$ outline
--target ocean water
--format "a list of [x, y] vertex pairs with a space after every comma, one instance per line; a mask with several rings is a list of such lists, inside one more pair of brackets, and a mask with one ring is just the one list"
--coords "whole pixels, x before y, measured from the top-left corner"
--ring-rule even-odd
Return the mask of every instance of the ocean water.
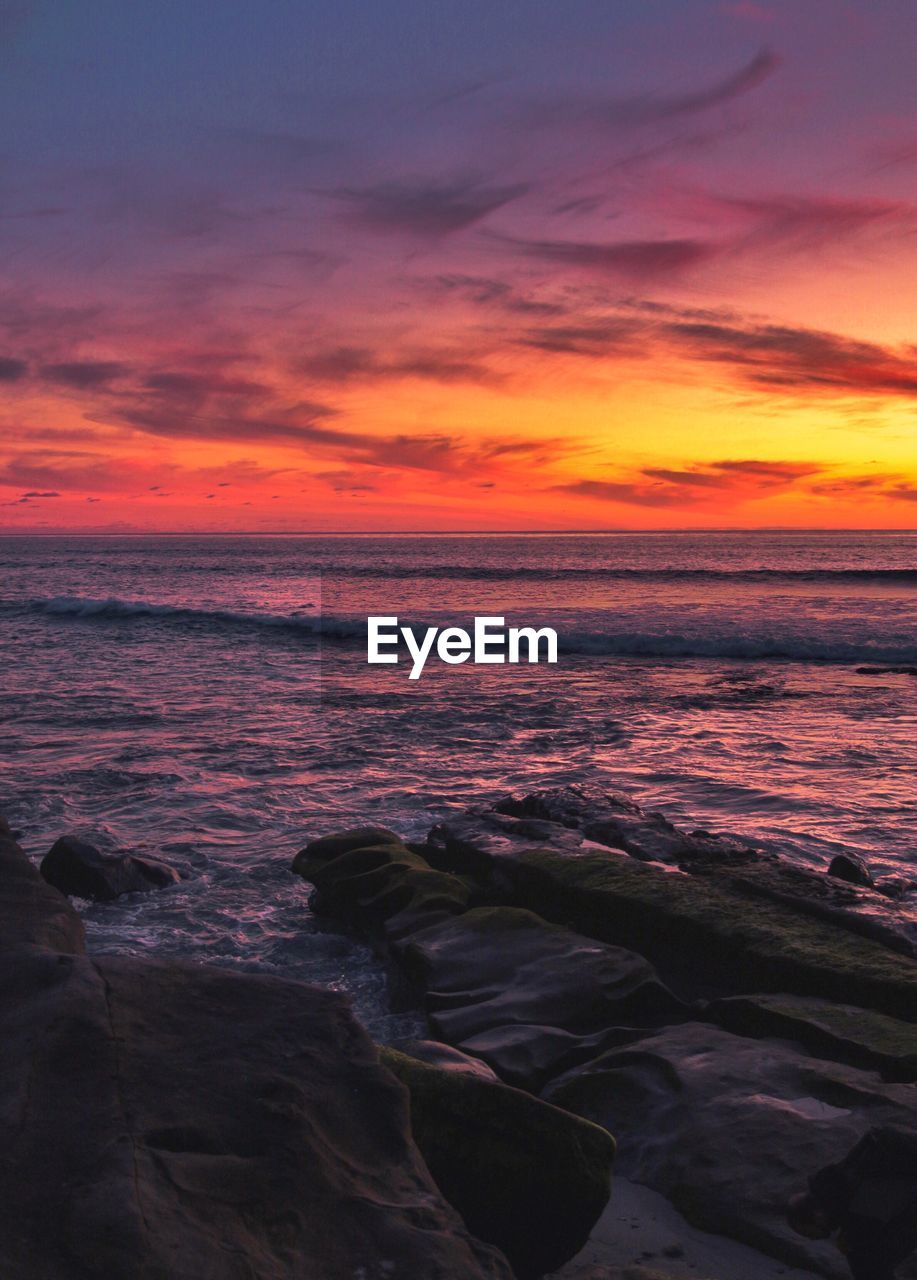
[[[346, 826], [378, 822], [415, 837], [448, 813], [504, 793], [580, 781], [619, 787], [676, 821], [739, 835], [816, 867], [841, 850], [858, 851], [882, 874], [917, 874], [914, 832], [917, 678], [901, 668], [917, 667], [917, 533], [747, 533], [385, 537], [61, 537], [0, 539], [0, 657], [3, 727], [1, 806], [36, 859], [65, 831], [102, 846], [160, 853], [189, 876], [179, 889], [83, 910], [96, 949], [178, 955], [305, 978], [348, 991], [360, 1015], [378, 1036], [409, 1033], [415, 1021], [363, 946], [323, 929], [308, 913], [306, 886], [289, 874], [290, 859], [308, 838]], [[396, 613], [404, 625], [469, 624], [475, 614], [504, 615], [510, 623], [552, 625], [561, 637], [557, 666], [445, 666], [431, 661], [420, 681], [408, 681], [408, 667], [365, 664], [365, 617]]]

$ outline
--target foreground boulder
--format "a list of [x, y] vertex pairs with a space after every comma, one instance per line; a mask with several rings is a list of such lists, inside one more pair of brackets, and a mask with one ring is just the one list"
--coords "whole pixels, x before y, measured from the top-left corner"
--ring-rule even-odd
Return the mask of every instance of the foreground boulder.
[[[917, 1120], [917, 1107], [911, 1086], [882, 1083], [875, 1074], [805, 1056], [782, 1042], [738, 1037], [714, 1026], [693, 1022], [637, 1038], [550, 1084], [546, 1098], [614, 1130], [618, 1143], [617, 1167], [621, 1175], [660, 1191], [693, 1224], [707, 1231], [725, 1234], [781, 1260], [829, 1276], [845, 1276], [846, 1270], [832, 1244], [809, 1241], [791, 1231], [786, 1221], [786, 1204], [795, 1193], [805, 1190], [809, 1174], [842, 1158], [869, 1129], [880, 1124], [913, 1129]], [[902, 1277], [917, 1276], [917, 1261], [902, 1269]]]
[[381, 1050], [382, 1061], [409, 1088], [413, 1136], [436, 1183], [475, 1236], [499, 1247], [509, 1260], [519, 1280], [531, 1280], [561, 1266], [580, 1251], [609, 1199], [615, 1142], [605, 1130], [508, 1087], [464, 1073], [444, 1071], [390, 1049]]
[[473, 1239], [455, 1211], [443, 1200], [412, 1141], [406, 1091], [383, 1065], [341, 996], [293, 982], [187, 964], [86, 957], [78, 919], [64, 898], [42, 881], [14, 840], [0, 837], [0, 1042], [0, 1275], [36, 1280], [341, 1280], [421, 1277], [439, 1280], [513, 1280], [508, 1264], [496, 1250]]
[[41, 863], [40, 873], [48, 883], [65, 895], [107, 902], [129, 893], [146, 892], [179, 883], [181, 878], [177, 870], [164, 862], [126, 853], [104, 854], [93, 846], [72, 836], [66, 836], [57, 840]]
[[15, 840], [5, 819], [0, 816], [0, 954], [21, 951], [49, 951], [80, 955], [85, 949], [85, 935], [80, 917], [64, 897], [44, 881]]
[[0, 986], [0, 1020], [5, 1062], [0, 1091], [0, 1270], [4, 1275], [69, 1280], [75, 1275], [111, 1280], [251, 1280], [349, 1280], [356, 1274], [383, 1277], [385, 1260], [407, 1276], [507, 1280], [511, 1272], [494, 1252], [474, 1242], [437, 1193], [411, 1141], [404, 1093], [375, 1059], [375, 1050], [338, 996], [294, 983], [191, 966], [130, 960], [40, 957], [5, 968]]

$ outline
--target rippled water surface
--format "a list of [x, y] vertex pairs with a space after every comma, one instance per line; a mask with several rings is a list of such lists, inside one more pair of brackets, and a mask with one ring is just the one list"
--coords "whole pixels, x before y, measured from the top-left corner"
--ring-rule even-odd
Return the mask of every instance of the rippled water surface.
[[[180, 889], [85, 912], [95, 945], [109, 949], [176, 953], [300, 976], [347, 989], [378, 1034], [395, 1034], [411, 1020], [383, 1014], [386, 982], [361, 946], [320, 930], [308, 914], [305, 887], [287, 871], [292, 854], [312, 835], [369, 820], [415, 835], [452, 809], [505, 792], [581, 780], [620, 786], [677, 821], [738, 832], [819, 866], [840, 848], [854, 848], [887, 872], [913, 868], [917, 677], [917, 535], [796, 533], [413, 538], [0, 538], [0, 618], [5, 764], [0, 802], [35, 857], [67, 830], [105, 846], [156, 849], [190, 874]], [[391, 613], [412, 624], [469, 623], [475, 613], [555, 626], [562, 641], [558, 666], [428, 667], [421, 681], [408, 682], [406, 668], [365, 664], [365, 617]]]

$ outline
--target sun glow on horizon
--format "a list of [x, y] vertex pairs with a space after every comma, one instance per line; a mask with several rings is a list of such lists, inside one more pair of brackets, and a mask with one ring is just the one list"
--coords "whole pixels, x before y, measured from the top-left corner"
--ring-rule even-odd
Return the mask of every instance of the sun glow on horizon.
[[[0, 226], [8, 272], [0, 298], [0, 527], [5, 531], [459, 530], [737, 527], [908, 528], [917, 523], [917, 358], [911, 335], [917, 297], [917, 120], [909, 104], [914, 26], [890, 5], [848, 7], [768, 5], [767, 50], [749, 10], [698, 4], [692, 21], [666, 0], [664, 25], [628, 0], [614, 14], [590, 0], [547, 16], [525, 36], [505, 13], [456, 28], [433, 18], [429, 48], [415, 38], [423, 15], [418, 0], [399, 0], [373, 54], [345, 40], [333, 14], [316, 19], [300, 55], [287, 56], [303, 12], [282, 0], [284, 22], [260, 32], [254, 56], [245, 0], [231, 0], [217, 32], [204, 14], [192, 15], [176, 65], [177, 32], [168, 5], [150, 19], [148, 55], [162, 79], [131, 78], [140, 54], [124, 14], [101, 27], [33, 13], [7, 42], [4, 98], [17, 173]], [[494, 47], [517, 55], [512, 80], [492, 73]], [[819, 92], [809, 92], [805, 68], [818, 51]], [[86, 96], [87, 65], [103, 66]]]

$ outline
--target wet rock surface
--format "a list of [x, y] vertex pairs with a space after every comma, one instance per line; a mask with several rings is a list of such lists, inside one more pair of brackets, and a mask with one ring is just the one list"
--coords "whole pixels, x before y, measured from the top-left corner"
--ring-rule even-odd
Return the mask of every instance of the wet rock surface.
[[[314, 885], [313, 906], [317, 912], [336, 916], [369, 935], [381, 934], [391, 942], [434, 922], [464, 912], [470, 904], [471, 890], [459, 877], [433, 869], [425, 859], [387, 832], [380, 834], [368, 829], [309, 845], [294, 859], [293, 870]], [[359, 844], [359, 840], [372, 840], [369, 844]]]
[[913, 1090], [908, 1086], [882, 1083], [874, 1074], [807, 1056], [780, 1042], [739, 1037], [713, 1026], [691, 1023], [646, 1035], [553, 1082], [545, 1092], [549, 1100], [605, 1125], [617, 1135], [619, 1172], [664, 1194], [690, 1221], [709, 1231], [724, 1233], [794, 1265], [809, 1267], [829, 1275], [845, 1273], [832, 1246], [798, 1237], [786, 1224], [786, 1205], [813, 1171], [838, 1160], [874, 1125], [912, 1126], [914, 1118]]
[[842, 854], [834, 857], [828, 867], [828, 875], [846, 882], [868, 888], [873, 887], [874, 883], [873, 877], [865, 860], [857, 855], [853, 854]]
[[810, 998], [780, 994], [728, 998], [714, 1002], [706, 1012], [709, 1017], [727, 1030], [754, 1037], [774, 1037], [795, 1042], [814, 1055], [875, 1071], [886, 1080], [896, 1082], [917, 1082], [917, 1025], [866, 1009]]
[[[913, 1092], [917, 974], [912, 945], [887, 899], [867, 885], [848, 883], [704, 831], [682, 832], [659, 815], [646, 814], [625, 796], [571, 786], [474, 809], [432, 829], [427, 841], [373, 863], [371, 884], [342, 859], [318, 858], [312, 845], [296, 860], [301, 873], [319, 872], [314, 905], [374, 934], [385, 955], [412, 979], [437, 1039], [486, 1064], [498, 1077], [608, 1128], [617, 1138], [620, 1173], [666, 1197], [695, 1226], [745, 1243], [782, 1265], [842, 1278], [846, 1267], [833, 1244], [810, 1242], [792, 1232], [785, 1220], [786, 1203], [818, 1168], [839, 1159], [875, 1124], [917, 1127], [917, 1101]], [[439, 916], [419, 910], [415, 888], [404, 889], [406, 869], [434, 887]], [[900, 1274], [917, 1276], [914, 1262]]]
[[917, 1004], [917, 966], [912, 959], [832, 917], [813, 915], [795, 902], [758, 893], [730, 877], [672, 875], [631, 860], [591, 851], [574, 858], [536, 849], [508, 861], [501, 871], [515, 899], [529, 908], [592, 937], [629, 947], [648, 957], [667, 980], [681, 984], [678, 989], [718, 990], [720, 994], [784, 990], [857, 1004], [897, 1016], [910, 1017]]
[[339, 996], [298, 983], [186, 964], [85, 956], [79, 918], [61, 895], [42, 880], [11, 837], [0, 835], [0, 1033], [4, 1046], [0, 1091], [0, 1274], [33, 1280], [265, 1280], [379, 1280], [397, 1274], [453, 1280], [512, 1280], [509, 1266], [496, 1250], [473, 1239], [433, 1182], [411, 1138], [407, 1097]]
[[399, 1043], [398, 1048], [404, 1055], [431, 1066], [457, 1074], [469, 1074], [485, 1080], [499, 1083], [499, 1076], [480, 1059], [465, 1053], [447, 1044], [431, 1040], [408, 1040]]
[[390, 1049], [381, 1050], [382, 1061], [407, 1087], [410, 1094], [413, 1135], [437, 1184], [474, 1235], [499, 1247], [509, 1260], [519, 1280], [531, 1280], [565, 1263], [579, 1252], [609, 1199], [614, 1142], [605, 1130], [497, 1082], [443, 1070]]
[[45, 882], [16, 842], [5, 819], [0, 818], [0, 953], [35, 950], [79, 954], [85, 950], [85, 934], [79, 915], [64, 897]]
[[389, 951], [412, 980], [426, 1008], [432, 1030], [438, 1038], [484, 1061], [504, 1080], [524, 1088], [538, 1089], [551, 1075], [598, 1052], [621, 1025], [659, 1025], [685, 1016], [685, 1009], [642, 956], [620, 947], [610, 946], [548, 922], [533, 912], [506, 906], [472, 907], [471, 902], [482, 894], [457, 875], [432, 869], [419, 854], [391, 842], [360, 849], [344, 847], [333, 857], [320, 856], [329, 846], [307, 846], [293, 866], [317, 886], [311, 905], [384, 940]]
[[128, 853], [104, 854], [93, 846], [72, 836], [66, 836], [57, 840], [41, 863], [40, 873], [48, 883], [63, 894], [103, 902], [113, 901], [122, 895], [161, 889], [180, 882], [181, 877], [176, 869], [162, 861]]
[[530, 911], [507, 907], [472, 909], [455, 919], [420, 931], [400, 948], [401, 960], [422, 983], [430, 1024], [442, 1039], [485, 1060], [503, 1079], [533, 1090], [572, 1060], [595, 1054], [610, 1029], [625, 1025], [658, 1025], [684, 1017], [684, 1007], [661, 982], [650, 964], [635, 952], [604, 945], [548, 923]]
[[529, 852], [549, 850], [565, 856], [611, 850], [640, 862], [660, 864], [695, 877], [714, 877], [718, 886], [732, 886], [745, 894], [784, 903], [802, 913], [830, 921], [911, 956], [917, 956], [917, 932], [908, 917], [890, 908], [887, 898], [907, 891], [905, 886], [893, 886], [890, 894], [882, 883], [855, 883], [798, 865], [733, 838], [698, 829], [688, 831], [676, 827], [661, 815], [645, 811], [622, 793], [578, 785], [507, 798], [490, 807], [475, 807], [432, 828], [424, 853], [430, 863], [442, 869], [500, 876], [513, 860]]

